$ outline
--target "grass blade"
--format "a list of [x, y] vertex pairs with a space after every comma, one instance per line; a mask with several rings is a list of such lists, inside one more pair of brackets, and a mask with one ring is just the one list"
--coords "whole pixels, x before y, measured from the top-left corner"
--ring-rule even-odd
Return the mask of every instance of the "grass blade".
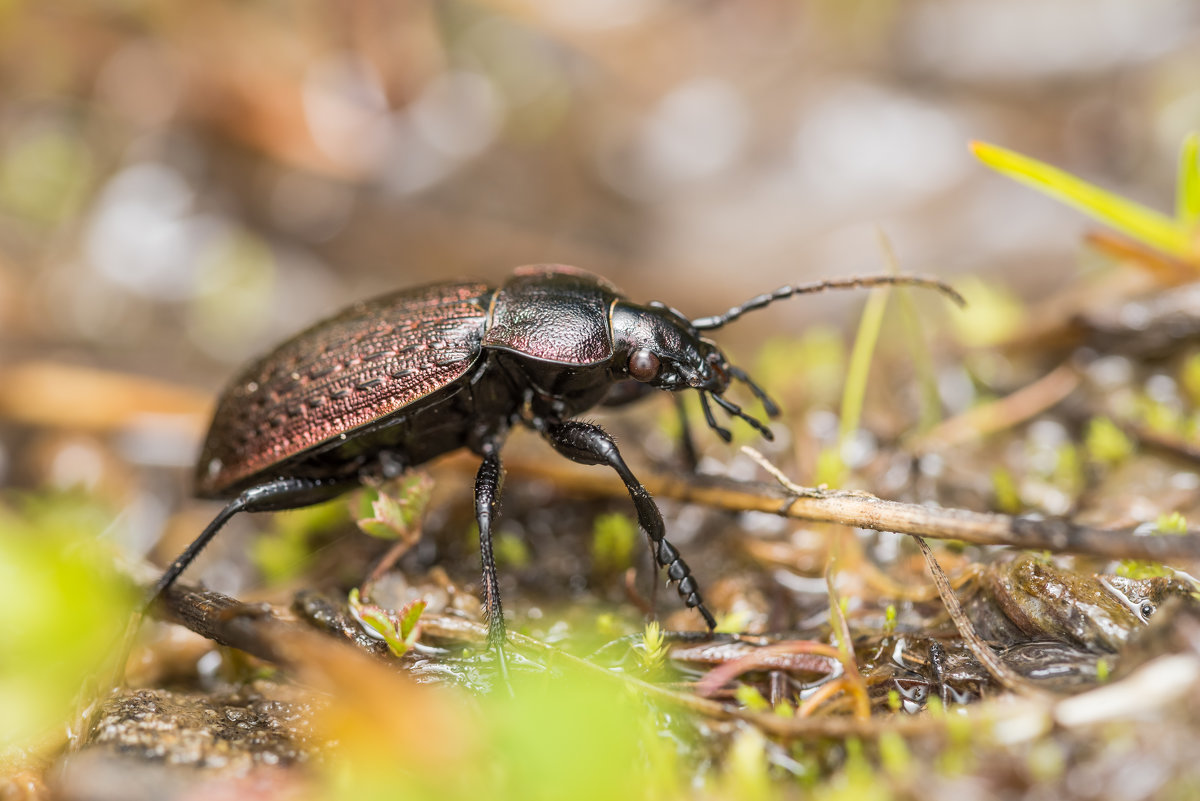
[[841, 406], [840, 436], [843, 441], [859, 427], [872, 358], [882, 325], [884, 313], [888, 297], [888, 287], [872, 289], [867, 299], [859, 325], [848, 368]]
[[[933, 359], [928, 347], [921, 319], [908, 287], [897, 287], [897, 299], [919, 389], [920, 405], [920, 418], [917, 431], [925, 432], [941, 421], [941, 401]], [[877, 234], [889, 271], [899, 273], [899, 264], [890, 240], [880, 229]]]
[[1190, 237], [1182, 225], [1163, 214], [1100, 188], [1066, 172], [1034, 159], [988, 143], [971, 142], [972, 151], [984, 164], [1013, 179], [1031, 186], [1044, 194], [1055, 198], [1139, 241], [1164, 252], [1184, 258], [1195, 257], [1195, 250]]
[[1193, 132], [1186, 136], [1181, 147], [1177, 177], [1176, 216], [1179, 224], [1194, 235], [1200, 227], [1200, 158], [1200, 133]]

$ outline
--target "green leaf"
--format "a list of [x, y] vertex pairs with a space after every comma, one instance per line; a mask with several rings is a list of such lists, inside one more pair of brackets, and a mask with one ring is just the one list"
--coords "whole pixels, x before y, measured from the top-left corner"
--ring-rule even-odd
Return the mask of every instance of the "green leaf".
[[974, 153], [983, 163], [1001, 173], [1071, 206], [1142, 243], [1166, 253], [1183, 258], [1195, 257], [1196, 251], [1191, 237], [1183, 225], [1161, 213], [1102, 189], [1062, 170], [1007, 149], [981, 142], [974, 142], [970, 145]]
[[427, 606], [427, 601], [423, 599], [417, 599], [405, 605], [398, 614], [400, 624], [399, 628], [401, 636], [407, 645], [411, 646], [415, 638], [420, 617]]
[[428, 604], [424, 599], [417, 599], [407, 604], [397, 613], [383, 608], [377, 605], [363, 602], [356, 587], [349, 591], [348, 601], [353, 613], [382, 637], [393, 654], [398, 657], [404, 656], [414, 643], [419, 635], [419, 619]]
[[376, 538], [391, 540], [415, 539], [419, 535], [420, 523], [432, 493], [433, 481], [425, 472], [412, 472], [383, 487], [365, 487], [351, 503], [358, 527], [365, 533]]
[[770, 708], [770, 704], [757, 688], [751, 685], [742, 684], [735, 689], [735, 698], [742, 707], [752, 711], [766, 711]]
[[1200, 132], [1191, 132], [1184, 139], [1180, 152], [1177, 180], [1176, 215], [1178, 223], [1194, 236], [1200, 228]]

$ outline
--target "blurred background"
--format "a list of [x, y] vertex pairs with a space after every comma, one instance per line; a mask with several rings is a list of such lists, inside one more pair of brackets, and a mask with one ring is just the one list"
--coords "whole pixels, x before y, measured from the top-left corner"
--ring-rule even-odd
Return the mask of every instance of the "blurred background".
[[[888, 234], [903, 269], [954, 278], [968, 272], [993, 277], [1028, 298], [1068, 283], [1079, 269], [1082, 217], [985, 170], [969, 155], [968, 140], [984, 139], [1036, 156], [1153, 206], [1169, 209], [1177, 143], [1200, 122], [1200, 6], [1188, 0], [845, 0], [708, 2], [544, 0], [164, 3], [115, 0], [74, 3], [0, 1], [0, 425], [0, 486], [96, 486], [130, 474], [103, 469], [114, 458], [147, 468], [191, 465], [207, 405], [237, 364], [351, 300], [416, 282], [469, 274], [498, 282], [520, 263], [566, 262], [606, 275], [638, 300], [661, 299], [693, 315], [709, 314], [786, 282], [886, 269], [876, 232]], [[799, 331], [816, 319], [853, 326], [853, 295], [788, 303], [731, 326], [722, 340], [749, 344], [768, 331]], [[136, 507], [148, 542], [160, 533], [165, 512], [151, 490]], [[135, 477], [186, 493], [186, 470]]]

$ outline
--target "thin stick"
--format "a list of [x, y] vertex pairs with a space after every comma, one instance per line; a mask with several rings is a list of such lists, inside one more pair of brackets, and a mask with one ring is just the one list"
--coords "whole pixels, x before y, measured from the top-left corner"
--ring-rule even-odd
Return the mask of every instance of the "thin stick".
[[[710, 476], [685, 476], [641, 471], [642, 484], [652, 495], [724, 510], [768, 512], [790, 518], [917, 535], [935, 539], [951, 539], [981, 545], [1000, 545], [1023, 549], [1088, 554], [1113, 559], [1144, 559], [1162, 562], [1200, 561], [1200, 530], [1176, 536], [1136, 536], [1131, 529], [1098, 529], [1065, 520], [1015, 516], [889, 501], [867, 493], [807, 488], [787, 489], [759, 482], [745, 482]], [[544, 479], [564, 491], [587, 496], [620, 497], [627, 495], [624, 485], [604, 473], [554, 462], [512, 459], [507, 462], [510, 475]], [[761, 464], [766, 461], [751, 448], [742, 450]]]
[[918, 450], [925, 451], [955, 445], [1018, 425], [1055, 406], [1071, 394], [1080, 384], [1080, 374], [1070, 363], [1063, 363], [1044, 376], [1000, 399], [977, 406], [928, 430], [918, 440], [915, 446]]

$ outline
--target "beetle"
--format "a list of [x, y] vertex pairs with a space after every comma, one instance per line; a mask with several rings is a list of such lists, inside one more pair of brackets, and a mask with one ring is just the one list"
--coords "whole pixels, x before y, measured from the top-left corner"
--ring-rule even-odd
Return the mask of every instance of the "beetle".
[[328, 500], [364, 483], [390, 478], [448, 452], [465, 447], [482, 458], [474, 489], [482, 562], [482, 599], [492, 646], [502, 653], [505, 630], [492, 542], [501, 478], [500, 448], [512, 427], [522, 424], [540, 433], [557, 452], [579, 463], [609, 465], [623, 480], [655, 558], [686, 605], [697, 610], [710, 631], [717, 625], [685, 560], [668, 540], [659, 508], [628, 467], [612, 437], [598, 425], [574, 419], [593, 406], [633, 401], [653, 390], [698, 391], [707, 425], [728, 442], [731, 433], [716, 422], [709, 400], [769, 438], [771, 429], [723, 396], [733, 380], [743, 382], [773, 418], [779, 409], [744, 371], [730, 364], [717, 345], [702, 335], [777, 300], [827, 289], [899, 284], [933, 287], [962, 302], [958, 294], [937, 279], [892, 275], [837, 279], [784, 287], [711, 317], [691, 319], [662, 303], [634, 304], [604, 278], [564, 264], [522, 266], [498, 289], [472, 280], [434, 283], [361, 302], [309, 328], [244, 368], [221, 394], [194, 476], [198, 497], [228, 501], [215, 518], [162, 574], [149, 600], [166, 590], [234, 514], [298, 508]]

